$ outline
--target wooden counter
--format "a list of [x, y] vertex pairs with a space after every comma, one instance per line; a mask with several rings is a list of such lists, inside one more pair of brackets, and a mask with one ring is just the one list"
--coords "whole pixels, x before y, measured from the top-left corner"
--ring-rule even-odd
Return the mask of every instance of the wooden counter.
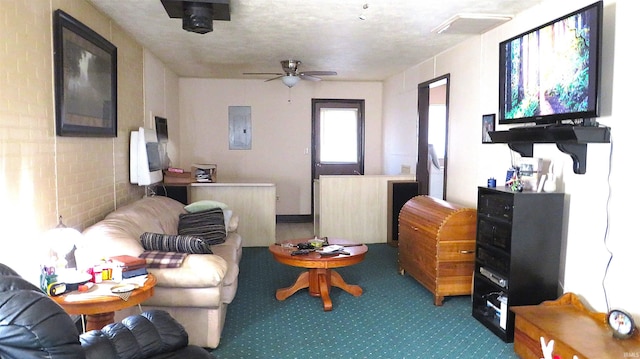
[[623, 340], [614, 338], [610, 329], [606, 322], [606, 315], [602, 313], [590, 312], [573, 293], [567, 293], [557, 300], [542, 303], [541, 305], [512, 307], [512, 311], [516, 314], [514, 341], [514, 352], [523, 359], [538, 359], [543, 357], [540, 340], [542, 336], [547, 344], [551, 340], [555, 341], [553, 354], [565, 359], [571, 359], [575, 355], [580, 359], [606, 359], [635, 358], [640, 357], [640, 339], [637, 330], [633, 337]]
[[190, 202], [195, 202], [201, 200], [215, 200], [227, 204], [239, 218], [239, 224], [237, 232], [242, 236], [244, 247], [267, 247], [275, 242], [276, 214], [276, 185], [271, 183], [191, 183], [189, 187], [190, 191]]
[[415, 175], [399, 175], [395, 176], [379, 175], [322, 175], [319, 180], [314, 182], [314, 207], [315, 235], [346, 239], [361, 243], [387, 243], [388, 207], [388, 181], [413, 180]]

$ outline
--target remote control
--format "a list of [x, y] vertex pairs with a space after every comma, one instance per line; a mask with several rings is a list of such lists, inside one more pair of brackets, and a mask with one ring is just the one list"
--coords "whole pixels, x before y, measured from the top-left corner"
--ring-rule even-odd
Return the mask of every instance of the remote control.
[[292, 257], [293, 256], [300, 255], [304, 255], [308, 254], [313, 250], [305, 249], [299, 249], [301, 250], [296, 250], [291, 252]]
[[297, 244], [297, 248], [301, 250], [315, 249], [313, 248], [315, 248], [312, 244], [307, 242], [305, 242]]

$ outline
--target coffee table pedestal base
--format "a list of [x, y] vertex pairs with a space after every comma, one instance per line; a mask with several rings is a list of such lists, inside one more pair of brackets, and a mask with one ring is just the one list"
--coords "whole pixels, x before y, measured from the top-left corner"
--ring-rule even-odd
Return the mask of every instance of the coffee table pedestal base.
[[319, 268], [317, 269], [313, 268], [300, 274], [292, 286], [285, 288], [278, 289], [276, 292], [276, 298], [281, 301], [289, 297], [301, 289], [305, 288], [309, 288], [309, 295], [322, 298], [323, 307], [325, 311], [331, 311], [333, 307], [329, 294], [332, 286], [337, 287], [354, 296], [361, 296], [363, 292], [362, 288], [357, 285], [347, 284], [338, 272], [329, 269]]
[[105, 326], [109, 324], [114, 322], [115, 312], [107, 312], [103, 313], [86, 315], [86, 331], [97, 330], [101, 330]]

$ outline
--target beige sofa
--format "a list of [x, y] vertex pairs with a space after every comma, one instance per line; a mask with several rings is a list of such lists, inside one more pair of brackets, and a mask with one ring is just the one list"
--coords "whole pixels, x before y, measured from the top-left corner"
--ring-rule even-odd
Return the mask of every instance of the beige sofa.
[[[148, 269], [157, 279], [154, 295], [142, 305], [142, 310], [159, 309], [167, 311], [188, 331], [190, 344], [213, 348], [218, 346], [224, 323], [227, 305], [233, 301], [237, 289], [239, 266], [242, 250], [241, 237], [230, 229], [224, 243], [211, 246], [213, 254], [189, 254], [179, 268]], [[172, 234], [177, 234], [179, 215], [186, 212], [182, 203], [166, 197], [157, 196], [144, 198], [108, 214], [105, 219], [88, 228], [83, 232], [84, 236], [83, 243], [77, 245], [76, 260], [79, 269], [88, 268], [102, 258], [119, 255], [139, 256], [144, 250], [140, 241], [140, 235], [145, 232]], [[124, 317], [140, 310], [134, 307], [132, 310], [116, 313], [116, 318]]]

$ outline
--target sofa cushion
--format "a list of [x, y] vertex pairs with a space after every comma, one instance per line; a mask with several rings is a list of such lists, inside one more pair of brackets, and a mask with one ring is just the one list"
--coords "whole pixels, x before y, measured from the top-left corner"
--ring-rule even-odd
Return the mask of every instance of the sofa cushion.
[[157, 233], [177, 234], [176, 230], [179, 218], [176, 214], [185, 213], [184, 205], [180, 202], [167, 197], [159, 196], [145, 197], [132, 203], [119, 208], [115, 211], [108, 214], [105, 218], [110, 219], [117, 219], [121, 221], [139, 224], [134, 232], [129, 233], [136, 238], [145, 231]]
[[186, 235], [173, 235], [158, 233], [145, 232], [140, 237], [141, 243], [144, 249], [148, 251], [156, 251], [173, 252], [197, 254], [211, 254], [212, 252], [208, 244], [202, 239], [197, 237]]
[[227, 204], [218, 201], [208, 200], [200, 200], [202, 201], [197, 201], [185, 206], [184, 208], [187, 212], [191, 213], [195, 213], [216, 208], [225, 209], [229, 208]]
[[207, 244], [212, 245], [223, 243], [227, 234], [225, 228], [223, 211], [219, 208], [215, 208], [195, 213], [186, 213], [180, 214], [178, 224], [178, 234], [195, 236], [203, 239]]
[[150, 268], [149, 271], [156, 277], [157, 281], [156, 287], [187, 288], [211, 288], [221, 286], [227, 272], [229, 264], [220, 256], [213, 254], [188, 254], [185, 258], [181, 267], [177, 268]]
[[229, 263], [233, 263], [238, 264], [241, 258], [240, 257], [242, 252], [241, 243], [241, 237], [236, 233], [229, 233], [224, 243], [212, 246], [212, 251], [217, 255], [223, 258]]

